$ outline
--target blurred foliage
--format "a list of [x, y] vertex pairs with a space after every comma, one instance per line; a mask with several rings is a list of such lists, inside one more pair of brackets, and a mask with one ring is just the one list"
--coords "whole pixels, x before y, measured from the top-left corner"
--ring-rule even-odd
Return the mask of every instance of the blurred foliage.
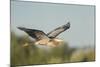
[[[28, 43], [32, 41], [31, 40], [25, 36], [20, 37], [16, 36], [14, 32], [11, 32], [11, 66], [22, 65], [30, 65], [43, 64], [62, 63], [76, 62], [80, 62], [93, 61], [95, 60], [95, 49], [93, 48], [88, 48], [88, 50], [84, 49], [80, 48], [82, 49], [76, 48], [72, 48], [68, 46], [68, 43], [64, 43], [64, 44], [58, 47], [50, 48], [47, 50], [48, 49], [44, 50], [42, 47], [42, 49], [37, 47], [36, 45]], [[26, 47], [23, 47], [23, 43], [24, 44], [26, 43], [30, 45]]]

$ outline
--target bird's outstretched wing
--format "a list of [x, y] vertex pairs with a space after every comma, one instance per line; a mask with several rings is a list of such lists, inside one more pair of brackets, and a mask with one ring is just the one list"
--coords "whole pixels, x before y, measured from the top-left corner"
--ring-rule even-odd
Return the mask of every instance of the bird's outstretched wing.
[[27, 34], [33, 38], [38, 41], [39, 40], [46, 39], [50, 39], [48, 37], [43, 31], [34, 29], [30, 29], [22, 27], [18, 27], [18, 29], [22, 30], [27, 33]]
[[68, 23], [62, 26], [55, 29], [47, 34], [49, 36], [47, 37], [54, 38], [60, 34], [61, 33], [70, 28], [70, 22], [68, 22]]

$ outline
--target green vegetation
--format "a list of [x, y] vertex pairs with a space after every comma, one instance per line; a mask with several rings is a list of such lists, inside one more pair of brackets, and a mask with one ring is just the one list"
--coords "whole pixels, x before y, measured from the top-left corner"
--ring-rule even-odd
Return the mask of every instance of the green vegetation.
[[[68, 43], [64, 43], [62, 46], [58, 47], [51, 48], [50, 50], [45, 50], [37, 47], [36, 45], [28, 43], [31, 41], [29, 38], [28, 38], [24, 36], [23, 37], [19, 37], [17, 36], [13, 33], [11, 33], [11, 64], [12, 66], [21, 65], [27, 65], [31, 64], [32, 65], [41, 64], [45, 64], [60, 63], [64, 63], [75, 62], [79, 62], [94, 61], [95, 59], [95, 52], [94, 48], [88, 48], [88, 50], [84, 49], [80, 48], [82, 49], [76, 48], [72, 48], [68, 46]], [[26, 43], [30, 45], [26, 47], [23, 47], [23, 43], [24, 44]]]

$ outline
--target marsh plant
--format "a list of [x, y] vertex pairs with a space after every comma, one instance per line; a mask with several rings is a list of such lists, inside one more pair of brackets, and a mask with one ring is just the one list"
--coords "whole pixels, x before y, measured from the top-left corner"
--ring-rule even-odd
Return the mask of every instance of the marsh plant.
[[[94, 61], [95, 59], [95, 51], [94, 47], [90, 48], [90, 47], [81, 48], [77, 47], [79, 48], [75, 47], [73, 48], [68, 46], [70, 45], [66, 42], [65, 42], [60, 46], [52, 48], [44, 49], [46, 48], [40, 48], [37, 46], [29, 42], [32, 41], [27, 37], [25, 36], [19, 37], [16, 35], [15, 34], [13, 31], [11, 34], [11, 64], [12, 66], [21, 65], [28, 65], [32, 64], [30, 65], [43, 64], [47, 64], [62, 63], [77, 62], [83, 62]], [[29, 44], [29, 46], [23, 47], [23, 44]]]

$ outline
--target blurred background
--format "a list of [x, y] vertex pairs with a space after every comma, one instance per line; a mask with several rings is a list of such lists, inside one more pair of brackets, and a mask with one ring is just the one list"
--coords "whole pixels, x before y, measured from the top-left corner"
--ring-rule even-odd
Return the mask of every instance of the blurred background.
[[[63, 4], [54, 4], [48, 3], [30, 2], [17, 1], [13, 1], [15, 0], [11, 1], [11, 65], [28, 65], [32, 64], [33, 65], [40, 64], [44, 64], [61, 63], [78, 62], [94, 61], [95, 59], [95, 6], [91, 5], [75, 5], [67, 4], [69, 5]], [[26, 33], [16, 28], [19, 27], [19, 26], [29, 28], [42, 30], [46, 33], [47, 33], [58, 27], [67, 23], [69, 21], [70, 21], [71, 27], [70, 29], [62, 33], [57, 37], [60, 38], [65, 42], [62, 45], [54, 48], [48, 48], [46, 49], [37, 47], [37, 46], [31, 43], [33, 39], [29, 37]], [[29, 44], [29, 46], [25, 47], [22, 46], [25, 44]]]

